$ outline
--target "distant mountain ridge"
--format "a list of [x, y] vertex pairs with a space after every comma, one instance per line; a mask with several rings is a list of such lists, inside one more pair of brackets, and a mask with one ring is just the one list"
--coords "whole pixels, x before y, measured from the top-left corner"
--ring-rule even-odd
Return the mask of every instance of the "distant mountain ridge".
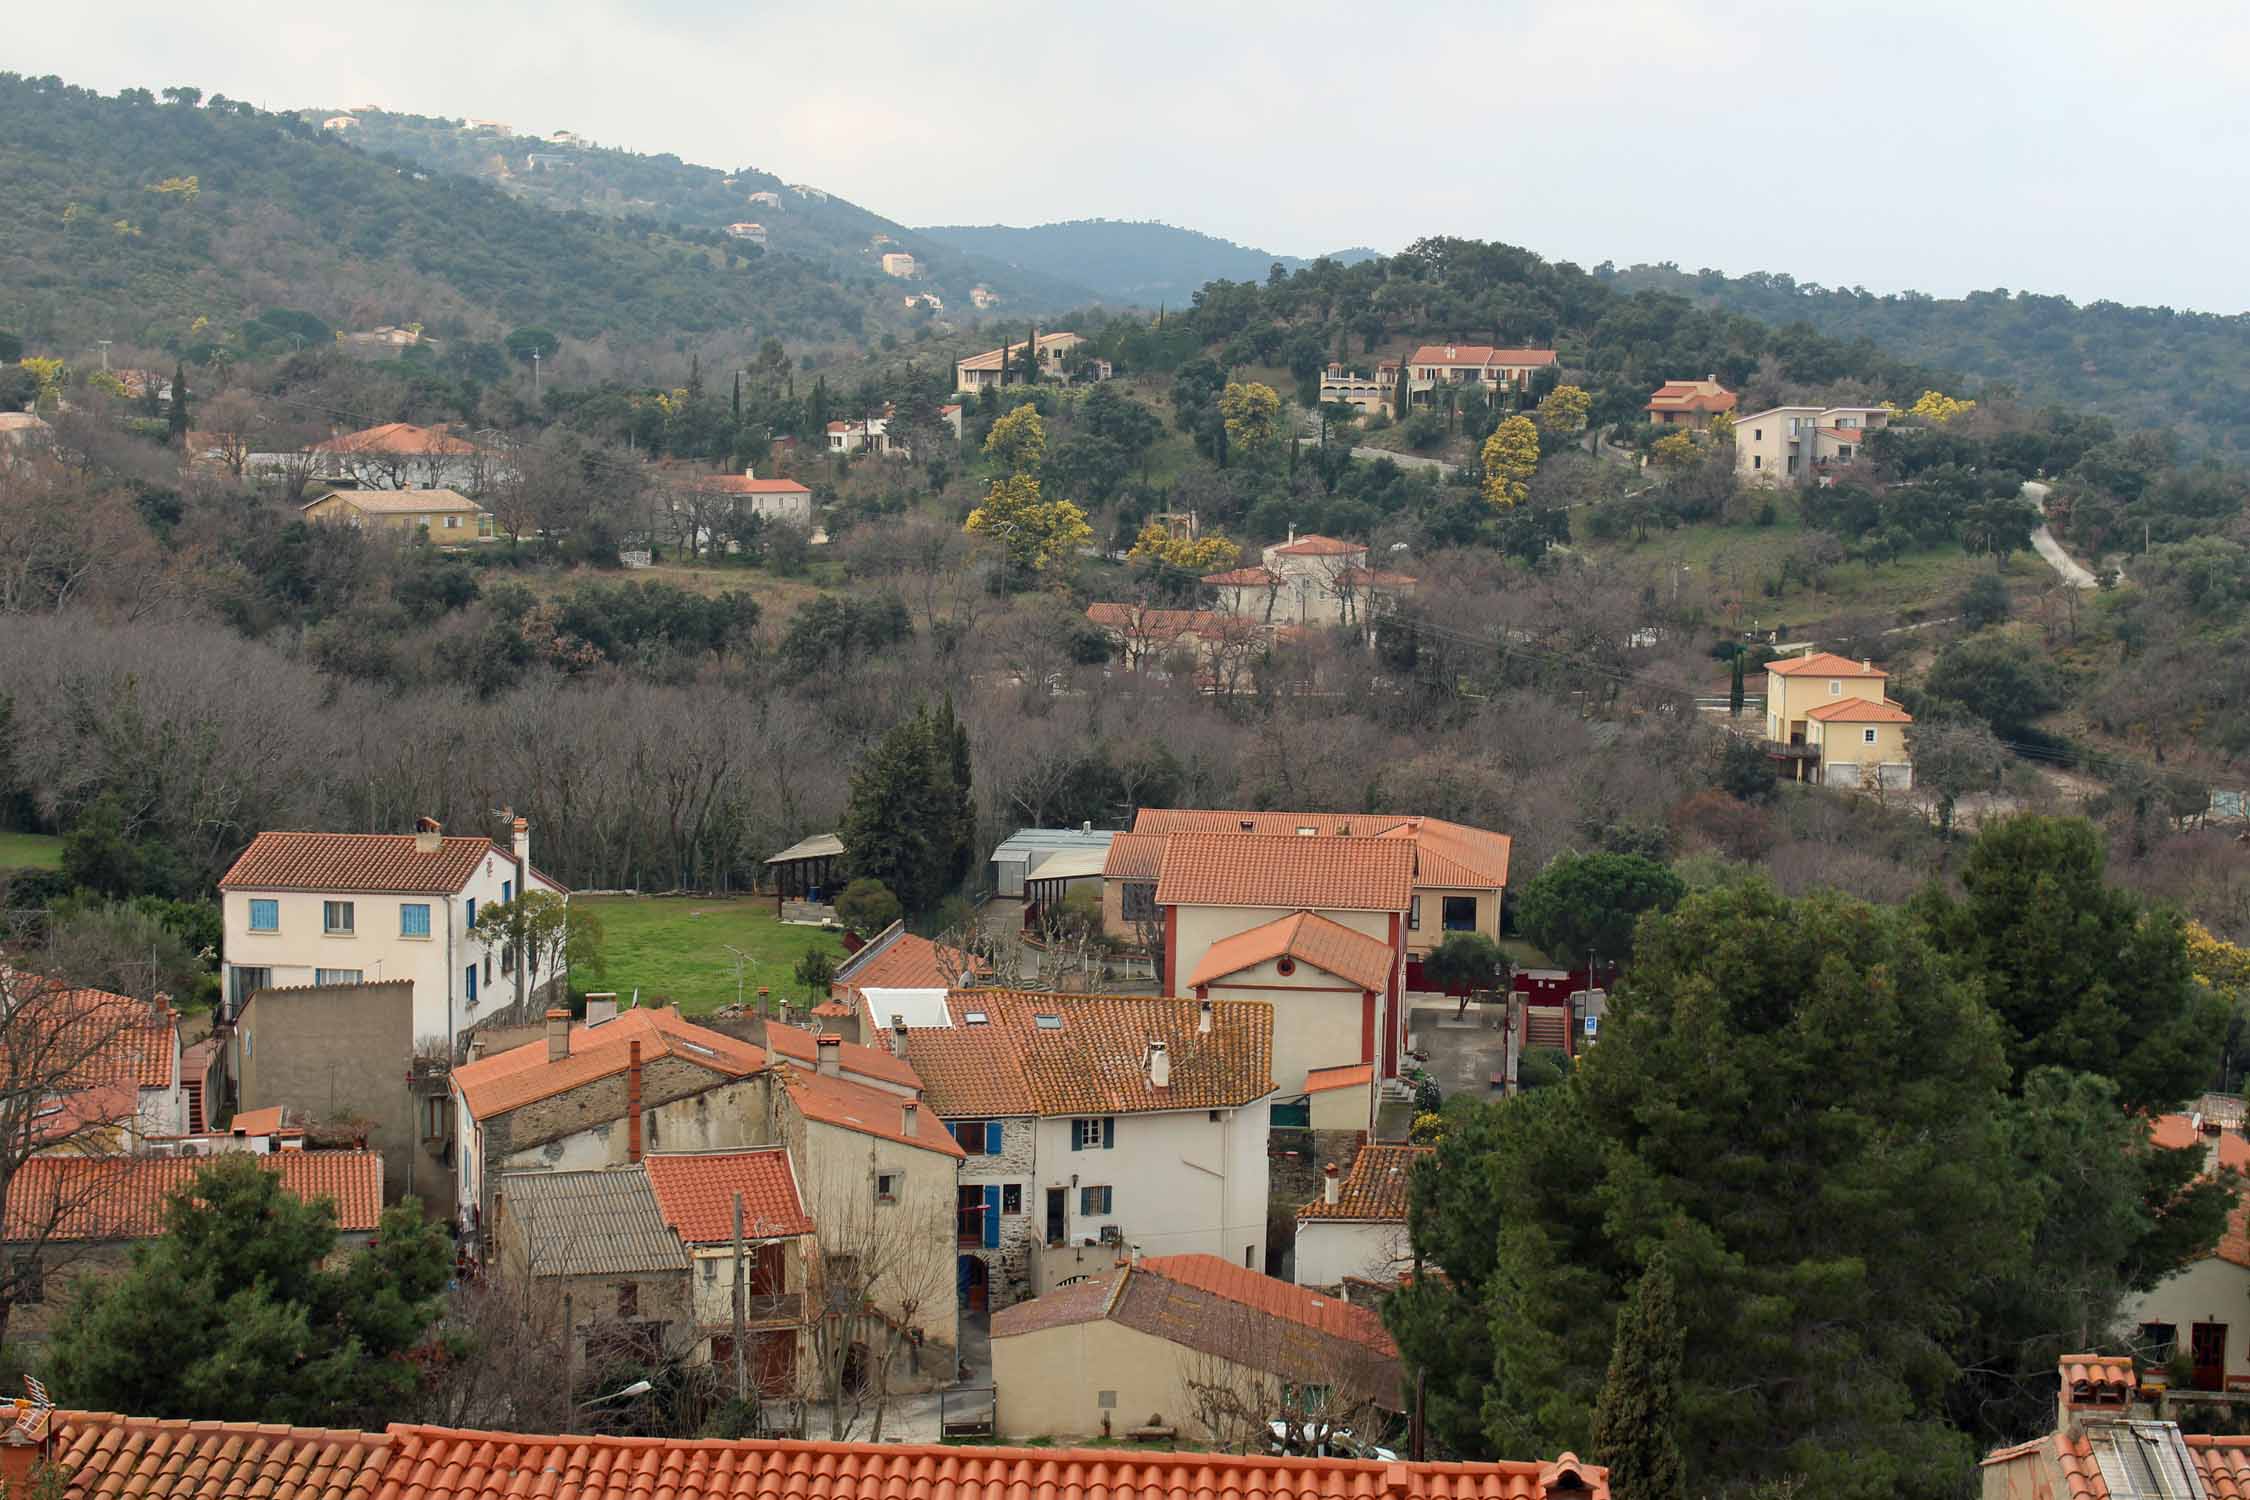
[[[1023, 227], [1002, 225], [925, 227], [917, 232], [931, 239], [1032, 273], [1086, 285], [1106, 300], [1149, 307], [1183, 304], [1211, 280], [1264, 281], [1276, 263], [1291, 272], [1313, 265], [1313, 259], [1276, 254], [1158, 221], [1129, 221], [1094, 218]], [[1381, 252], [1361, 245], [1320, 257], [1350, 264], [1374, 258]]]

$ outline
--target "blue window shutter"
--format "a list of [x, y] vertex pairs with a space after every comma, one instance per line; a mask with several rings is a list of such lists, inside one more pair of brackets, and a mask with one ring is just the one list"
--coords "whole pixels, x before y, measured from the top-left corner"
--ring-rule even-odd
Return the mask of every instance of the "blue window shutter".
[[982, 1217], [982, 1244], [985, 1249], [998, 1247], [1001, 1207], [1001, 1188], [995, 1184], [984, 1187], [984, 1211]]
[[503, 880], [503, 903], [512, 900], [513, 886], [513, 882], [508, 880]]
[[985, 1154], [997, 1156], [1002, 1153], [1002, 1121], [996, 1119], [986, 1122]]
[[1074, 1152], [1084, 1149], [1083, 1133], [1080, 1127], [1083, 1122], [1074, 1119], [1071, 1129], [1071, 1148]]
[[1102, 1148], [1106, 1150], [1114, 1148], [1115, 1132], [1115, 1117], [1104, 1117], [1102, 1121]]
[[475, 924], [477, 913], [477, 903], [475, 898], [468, 898], [466, 902], [466, 925], [472, 928]]
[[477, 989], [478, 975], [476, 966], [472, 965], [466, 969], [466, 998], [473, 1003], [477, 997]]

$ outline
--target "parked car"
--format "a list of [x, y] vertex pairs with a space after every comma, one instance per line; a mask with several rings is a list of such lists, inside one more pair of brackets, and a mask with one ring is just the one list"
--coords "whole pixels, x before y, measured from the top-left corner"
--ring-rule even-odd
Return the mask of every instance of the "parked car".
[[1333, 1427], [1322, 1429], [1318, 1423], [1292, 1423], [1284, 1419], [1272, 1419], [1268, 1425], [1268, 1451], [1273, 1454], [1374, 1460], [1386, 1462], [1399, 1462], [1399, 1455], [1391, 1449], [1360, 1439], [1349, 1428]]

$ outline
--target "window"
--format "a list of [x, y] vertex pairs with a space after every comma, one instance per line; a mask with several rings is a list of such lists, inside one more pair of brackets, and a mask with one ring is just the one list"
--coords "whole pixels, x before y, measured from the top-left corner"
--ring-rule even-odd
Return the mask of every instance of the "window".
[[236, 1009], [255, 992], [271, 986], [271, 968], [261, 967], [230, 966], [230, 1001]]
[[1830, 696], [1839, 696], [1841, 692], [1841, 681], [1832, 679], [1828, 683], [1828, 692]]
[[1754, 470], [1762, 469], [1762, 456], [1758, 456], [1754, 455], [1752, 466]]
[[718, 1264], [717, 1257], [706, 1256], [700, 1259], [702, 1278], [707, 1285], [716, 1282]]
[[1877, 741], [1877, 730], [1871, 727], [1863, 730], [1863, 743], [1873, 746]]
[[423, 1100], [422, 1136], [426, 1140], [438, 1140], [447, 1137], [448, 1101], [444, 1096], [431, 1096]]
[[1122, 886], [1121, 915], [1126, 922], [1143, 922], [1156, 920], [1156, 909], [1154, 899], [1155, 885], [1149, 882], [1127, 882]]
[[428, 938], [431, 934], [429, 905], [420, 903], [402, 903], [400, 910], [400, 937]]
[[1009, 1216], [1019, 1216], [1024, 1213], [1023, 1198], [1023, 1190], [1021, 1184], [1005, 1184], [1002, 1189], [1002, 1214]]
[[354, 931], [354, 903], [347, 901], [327, 901], [323, 903], [324, 921], [324, 932], [333, 935], [351, 935]]
[[465, 971], [465, 980], [466, 1000], [472, 1006], [477, 1002], [478, 994], [478, 970], [476, 965], [470, 964]]
[[1075, 1118], [1072, 1123], [1072, 1151], [1114, 1148], [1115, 1128], [1115, 1117]]
[[249, 902], [249, 931], [256, 933], [272, 933], [279, 931], [278, 903], [276, 899], [253, 898]]
[[1762, 441], [1762, 429], [1753, 429], [1753, 441]]
[[467, 899], [465, 909], [467, 926], [473, 928], [477, 918], [477, 899], [472, 897]]
[[12, 1265], [12, 1278], [15, 1289], [12, 1301], [18, 1305], [38, 1305], [44, 1303], [44, 1285], [43, 1264], [35, 1255], [16, 1258]]
[[1410, 930], [1420, 930], [1420, 895], [1413, 895], [1410, 899], [1407, 915], [1407, 925]]
[[948, 1127], [966, 1155], [999, 1155], [1002, 1148], [1003, 1124], [999, 1121], [968, 1120], [956, 1122]]
[[1477, 899], [1473, 896], [1445, 896], [1442, 902], [1442, 929], [1447, 932], [1469, 932], [1476, 930], [1477, 912]]
[[877, 1203], [892, 1204], [897, 1202], [901, 1175], [892, 1171], [876, 1174], [875, 1183], [875, 1195]]
[[331, 969], [315, 968], [315, 984], [323, 986], [357, 984], [362, 981], [363, 971], [358, 969]]
[[637, 1283], [625, 1283], [618, 1286], [617, 1291], [618, 1318], [623, 1319], [636, 1318], [639, 1313]]
[[1087, 1217], [1109, 1217], [1112, 1212], [1112, 1189], [1108, 1186], [1085, 1186], [1080, 1189], [1080, 1215]]
[[503, 880], [502, 887], [503, 903], [512, 900], [513, 886], [512, 880]]
[[2165, 1323], [2147, 1323], [2140, 1325], [2139, 1332], [2143, 1343], [2142, 1358], [2148, 1362], [2162, 1364], [2169, 1363], [2176, 1353], [2177, 1325]]

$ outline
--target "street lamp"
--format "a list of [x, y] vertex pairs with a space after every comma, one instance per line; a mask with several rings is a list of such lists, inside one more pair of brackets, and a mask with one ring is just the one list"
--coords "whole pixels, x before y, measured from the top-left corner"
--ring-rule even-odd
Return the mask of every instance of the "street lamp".
[[648, 1394], [653, 1388], [651, 1382], [645, 1378], [636, 1381], [608, 1395], [583, 1402], [582, 1406], [593, 1406], [616, 1400], [628, 1399]]

